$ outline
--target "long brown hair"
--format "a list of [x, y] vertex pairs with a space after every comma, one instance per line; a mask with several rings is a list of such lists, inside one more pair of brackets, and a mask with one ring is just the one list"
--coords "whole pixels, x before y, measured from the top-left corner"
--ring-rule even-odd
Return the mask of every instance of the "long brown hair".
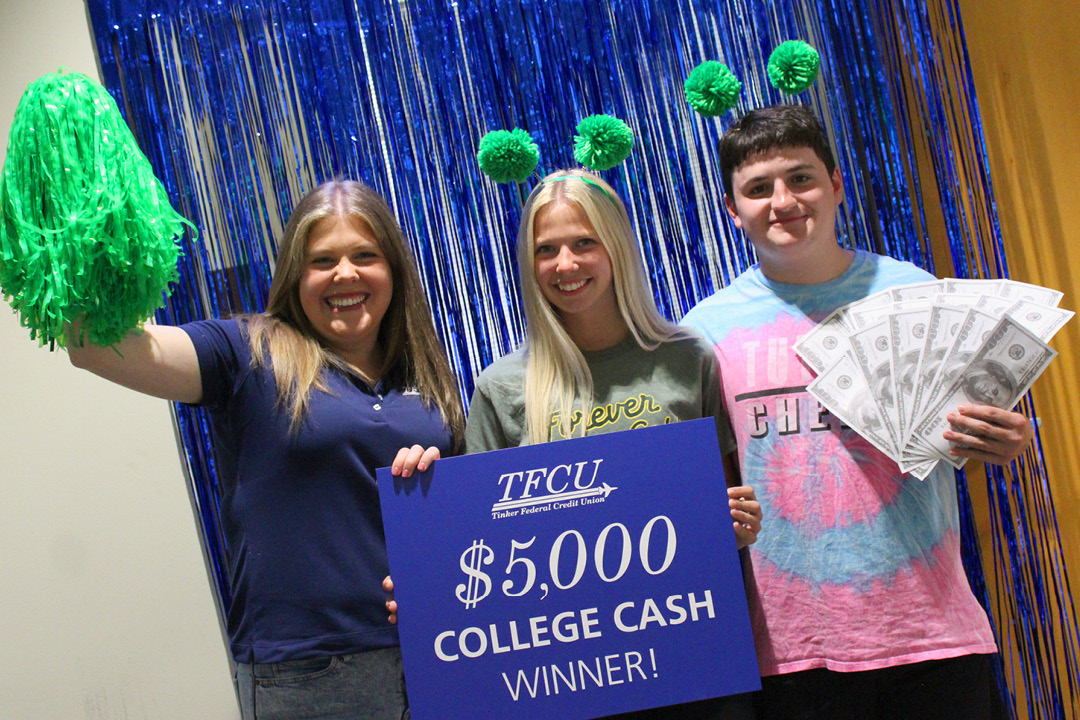
[[248, 317], [248, 328], [254, 364], [273, 367], [280, 404], [289, 410], [292, 427], [298, 427], [306, 413], [312, 389], [329, 391], [321, 372], [330, 365], [365, 378], [363, 373], [333, 352], [315, 330], [300, 303], [299, 288], [306, 262], [307, 244], [312, 227], [326, 217], [354, 217], [363, 221], [371, 230], [391, 270], [393, 289], [391, 301], [378, 329], [378, 343], [385, 357], [379, 376], [400, 373], [407, 387], [416, 388], [425, 404], [436, 406], [453, 436], [455, 449], [463, 438], [464, 414], [456, 380], [436, 333], [426, 297], [411, 251], [399, 226], [381, 195], [357, 181], [335, 180], [320, 185], [307, 194], [292, 211], [281, 239], [266, 312]]

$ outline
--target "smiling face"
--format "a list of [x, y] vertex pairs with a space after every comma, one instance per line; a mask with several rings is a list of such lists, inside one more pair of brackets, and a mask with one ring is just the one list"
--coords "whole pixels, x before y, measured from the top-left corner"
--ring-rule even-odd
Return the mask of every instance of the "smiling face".
[[392, 298], [393, 286], [391, 269], [374, 235], [365, 222], [355, 217], [330, 216], [316, 222], [308, 236], [304, 266], [298, 290], [301, 305], [306, 316], [319, 336], [340, 356], [366, 372], [374, 374], [381, 362], [378, 336], [380, 325]]
[[761, 268], [767, 277], [783, 282], [814, 283], [833, 279], [850, 264], [850, 255], [838, 245], [835, 232], [836, 211], [843, 198], [843, 187], [838, 167], [830, 174], [822, 161], [810, 146], [778, 149], [752, 156], [732, 172], [732, 192], [724, 197], [726, 206], [737, 227], [743, 230], [756, 249]]
[[534, 218], [534, 273], [542, 295], [552, 306], [575, 342], [580, 331], [590, 327], [624, 326], [618, 310], [613, 282], [612, 264], [609, 255], [581, 207], [573, 202], [557, 201], [539, 209]]

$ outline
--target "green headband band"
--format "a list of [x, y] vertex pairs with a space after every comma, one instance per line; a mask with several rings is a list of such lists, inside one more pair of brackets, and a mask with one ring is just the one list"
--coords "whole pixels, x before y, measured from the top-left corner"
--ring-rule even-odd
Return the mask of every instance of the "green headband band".
[[564, 175], [557, 177], [549, 178], [542, 181], [542, 184], [564, 181], [568, 179], [576, 179], [588, 184], [598, 189], [614, 204], [616, 203], [614, 198], [608, 190], [598, 183], [591, 179], [583, 176], [575, 175]]

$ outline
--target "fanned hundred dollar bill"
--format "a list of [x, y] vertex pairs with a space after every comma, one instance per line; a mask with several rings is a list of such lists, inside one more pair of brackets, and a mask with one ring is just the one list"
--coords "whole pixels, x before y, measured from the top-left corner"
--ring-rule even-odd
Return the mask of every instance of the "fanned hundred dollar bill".
[[[951, 455], [942, 435], [947, 426], [942, 419], [962, 403], [982, 403], [1011, 408], [1055, 355], [1045, 344], [1075, 313], [1058, 307], [1062, 292], [1012, 280], [948, 279], [900, 285], [838, 308], [795, 344], [797, 354], [818, 377], [807, 388], [822, 404], [914, 476], [924, 480], [942, 459], [958, 468], [964, 460]], [[990, 342], [1005, 327], [1026, 359], [1034, 352], [1039, 358], [1032, 365], [997, 364], [1018, 375], [1012, 384], [1001, 381], [1006, 390], [1016, 387], [1015, 393], [991, 392], [992, 380], [1009, 377], [995, 365], [988, 370], [975, 364], [979, 357], [987, 364]]]

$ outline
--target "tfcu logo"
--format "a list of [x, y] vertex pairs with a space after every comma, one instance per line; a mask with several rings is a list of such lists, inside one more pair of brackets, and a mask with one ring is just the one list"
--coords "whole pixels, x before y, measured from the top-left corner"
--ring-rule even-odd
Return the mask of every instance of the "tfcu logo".
[[610, 493], [618, 488], [597, 480], [603, 459], [597, 459], [573, 464], [563, 464], [550, 468], [538, 468], [503, 474], [498, 478], [498, 484], [502, 491], [502, 497], [492, 505], [493, 519], [505, 518], [604, 502]]

